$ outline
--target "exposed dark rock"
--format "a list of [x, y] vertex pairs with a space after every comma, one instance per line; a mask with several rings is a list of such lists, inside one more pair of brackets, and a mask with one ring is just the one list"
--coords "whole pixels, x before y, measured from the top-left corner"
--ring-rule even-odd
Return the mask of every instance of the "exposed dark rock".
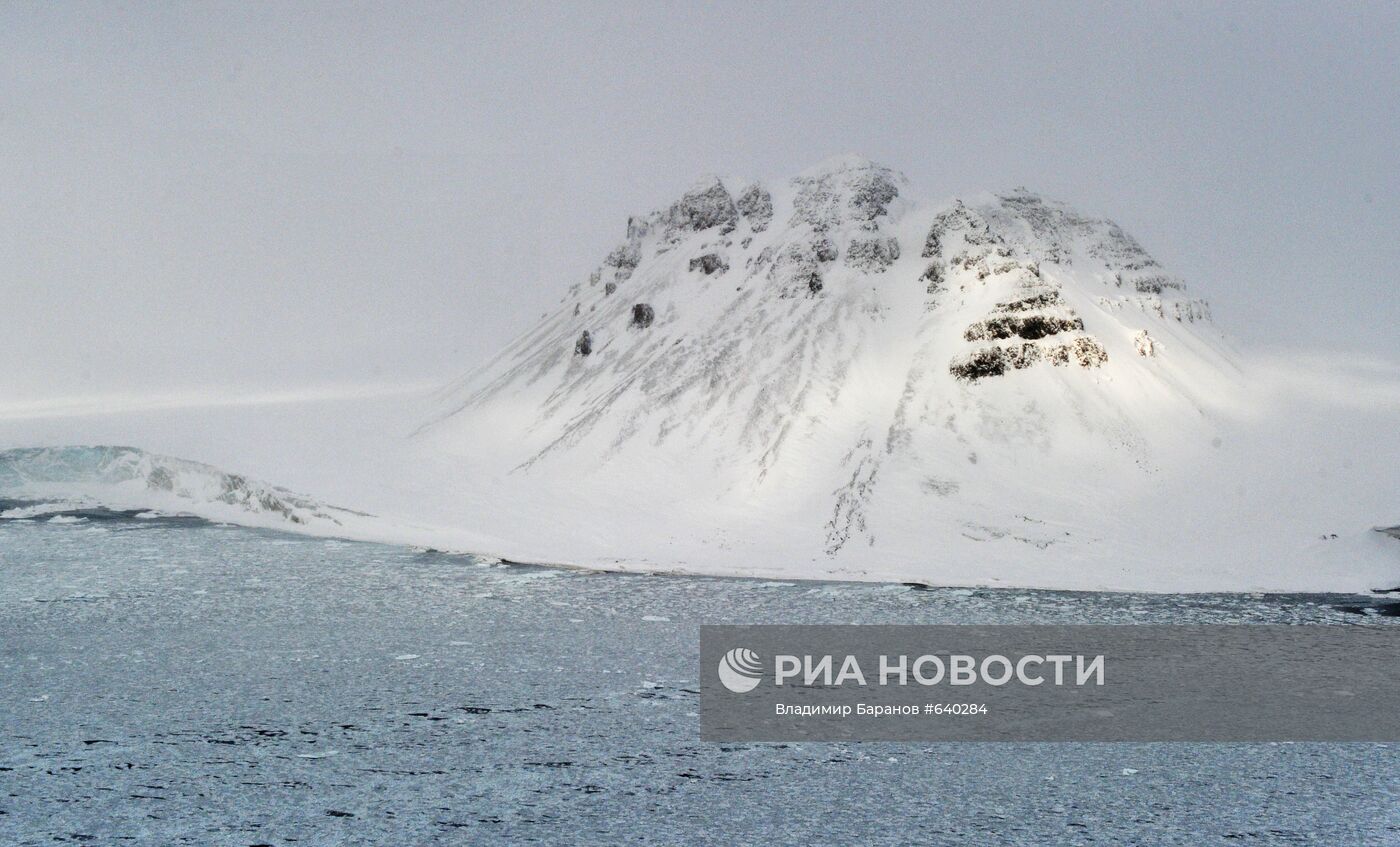
[[999, 236], [991, 232], [984, 223], [981, 227], [969, 229], [964, 235], [965, 240], [969, 245], [982, 246], [986, 246], [999, 244], [1003, 241]]
[[1098, 367], [1108, 360], [1107, 350], [1094, 338], [1084, 337], [1075, 340], [1071, 345], [1071, 350], [1079, 364], [1083, 367]]
[[1048, 290], [1015, 300], [996, 304], [996, 310], [1007, 313], [1024, 312], [1045, 308], [1059, 304], [1061, 298], [1059, 290]]
[[739, 212], [733, 199], [718, 178], [711, 177], [701, 181], [670, 207], [666, 214], [666, 221], [671, 228], [684, 231], [695, 232], [717, 226], [728, 225], [731, 229], [737, 221]]
[[798, 191], [794, 201], [793, 224], [807, 223], [816, 231], [824, 231], [846, 220], [857, 222], [866, 230], [875, 230], [877, 218], [887, 213], [888, 206], [899, 194], [896, 176], [893, 171], [870, 162], [857, 160], [839, 164], [831, 171], [793, 179]]
[[927, 301], [928, 305], [934, 305], [934, 295], [943, 292], [945, 288], [943, 270], [940, 262], [935, 261], [930, 263], [921, 277], [926, 283], [926, 293], [929, 297]]
[[950, 365], [950, 371], [957, 379], [973, 382], [984, 378], [1003, 375], [1007, 369], [1007, 360], [1001, 348], [991, 347], [981, 349], [953, 361]]
[[900, 257], [900, 248], [897, 238], [872, 238], [870, 239], [853, 239], [849, 245], [846, 254], [846, 263], [853, 268], [869, 272], [883, 272], [886, 268]]
[[590, 331], [584, 330], [576, 341], [575, 348], [575, 354], [581, 356], [587, 356], [591, 354], [593, 348], [592, 343], [592, 337]]
[[604, 260], [604, 266], [630, 271], [636, 268], [640, 261], [640, 250], [638, 245], [634, 243], [625, 243], [614, 249]]
[[640, 262], [640, 245], [634, 242], [627, 242], [614, 249], [604, 260], [602, 268], [594, 273], [590, 280], [590, 285], [596, 285], [600, 279], [607, 278], [609, 282], [620, 282], [628, 279]]
[[645, 329], [652, 325], [654, 318], [654, 310], [649, 304], [639, 303], [633, 306], [632, 312], [631, 325], [638, 328]]
[[615, 282], [609, 282], [604, 286], [605, 295], [611, 295], [616, 291], [617, 285]]
[[1068, 331], [1083, 329], [1083, 320], [1078, 317], [1060, 317], [1040, 314], [999, 316], [983, 320], [968, 327], [964, 335], [967, 341], [988, 340], [996, 340], [1017, 337], [1029, 340], [1034, 340]]
[[882, 168], [874, 168], [862, 172], [852, 179], [849, 205], [854, 213], [853, 217], [869, 224], [878, 217], [886, 214], [889, 204], [898, 196], [899, 191], [894, 179], [893, 172]]
[[928, 233], [922, 253], [922, 258], [932, 258], [939, 255], [942, 250], [941, 237], [939, 228], [936, 223]]
[[975, 381], [988, 377], [1002, 375], [1010, 369], [1023, 369], [1029, 367], [1044, 358], [1046, 352], [1036, 344], [1027, 342], [1003, 347], [989, 347], [980, 349], [954, 360], [950, 365], [950, 371], [958, 380]]
[[1064, 366], [1073, 362], [1078, 364], [1082, 367], [1098, 367], [1108, 360], [1107, 350], [1095, 339], [1088, 337], [1081, 337], [1071, 342], [1053, 347], [1047, 351], [1046, 356], [1051, 363], [1057, 366]]
[[941, 263], [936, 261], [930, 263], [920, 278], [928, 283], [928, 289], [929, 293], [933, 293], [936, 289], [941, 288], [944, 281], [944, 277]]
[[729, 264], [724, 258], [715, 253], [709, 253], [690, 260], [688, 269], [692, 272], [698, 270], [707, 275], [726, 272], [729, 268]]
[[1154, 275], [1134, 280], [1134, 287], [1137, 292], [1142, 293], [1161, 294], [1165, 290], [1180, 290], [1184, 287], [1181, 282], [1162, 275]]
[[749, 222], [753, 232], [762, 232], [766, 230], [773, 217], [772, 199], [770, 193], [759, 185], [755, 184], [744, 191], [736, 201], [736, 205], [739, 210]]
[[991, 232], [986, 221], [966, 207], [961, 201], [957, 201], [953, 207], [941, 213], [935, 218], [925, 242], [923, 257], [930, 258], [942, 254], [947, 236], [954, 233], [961, 233], [968, 245], [981, 246], [1000, 244], [1002, 240]]
[[803, 293], [815, 293], [821, 291], [823, 286], [821, 264], [835, 259], [837, 255], [835, 245], [826, 237], [817, 237], [812, 240], [790, 243], [775, 257], [769, 271], [769, 277], [782, 285], [783, 296], [793, 296]]
[[1065, 366], [1074, 362], [1082, 367], [1098, 367], [1108, 360], [1107, 352], [1097, 340], [1086, 336], [1064, 344], [1046, 348], [1029, 342], [1002, 347], [998, 346], [983, 348], [955, 359], [950, 365], [950, 371], [958, 380], [975, 381], [988, 377], [1004, 375], [1008, 370], [1026, 368], [1042, 360], [1047, 360], [1057, 366]]
[[1004, 348], [1004, 355], [1008, 365], [1013, 368], [1022, 369], [1030, 366], [1042, 358], [1042, 349], [1036, 345], [1028, 342], [1020, 345], [1012, 345]]

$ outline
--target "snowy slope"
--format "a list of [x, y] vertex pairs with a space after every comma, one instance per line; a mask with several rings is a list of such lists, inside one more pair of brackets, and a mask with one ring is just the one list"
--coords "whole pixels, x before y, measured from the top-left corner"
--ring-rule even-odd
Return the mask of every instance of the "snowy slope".
[[[604, 565], [814, 576], [1087, 587], [1316, 587], [1393, 579], [1400, 561], [1360, 524], [1345, 527], [1340, 556], [1246, 533], [1235, 508], [1212, 507], [1212, 498], [1232, 487], [1220, 449], [1262, 412], [1246, 399], [1250, 380], [1200, 300], [1113, 222], [1081, 214], [1026, 191], [943, 202], [918, 202], [898, 173], [857, 157], [842, 157], [776, 184], [704, 178], [666, 209], [628, 221], [625, 239], [590, 277], [572, 286], [557, 309], [488, 364], [442, 393], [440, 411], [415, 437], [422, 454], [492, 484], [489, 499], [469, 500], [498, 533], [519, 538], [537, 559]], [[1175, 518], [1205, 503], [1203, 523], [1183, 528]], [[1270, 499], [1244, 508], [1253, 517], [1278, 505]], [[1239, 549], [1262, 560], [1239, 563]]]

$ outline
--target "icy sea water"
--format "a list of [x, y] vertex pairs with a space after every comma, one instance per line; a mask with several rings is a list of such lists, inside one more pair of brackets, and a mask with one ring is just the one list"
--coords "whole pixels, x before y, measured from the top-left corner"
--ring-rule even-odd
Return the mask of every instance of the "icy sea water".
[[1352, 597], [1168, 597], [1001, 591], [916, 590], [904, 587], [606, 575], [484, 564], [466, 558], [180, 521], [89, 518], [75, 523], [0, 521], [0, 845], [71, 843], [164, 845], [699, 844], [1145, 845], [1261, 844], [1400, 845], [1400, 745], [890, 744], [712, 745], [697, 739], [697, 625], [703, 622], [1016, 623], [1279, 622], [1400, 627], [1400, 619], [1364, 611], [1378, 600]]

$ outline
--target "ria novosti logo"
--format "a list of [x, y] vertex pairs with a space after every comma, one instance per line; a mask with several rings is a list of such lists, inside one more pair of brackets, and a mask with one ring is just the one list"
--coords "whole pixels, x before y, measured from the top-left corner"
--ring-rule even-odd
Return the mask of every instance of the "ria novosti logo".
[[758, 686], [762, 676], [761, 660], [757, 653], [749, 649], [740, 647], [729, 650], [721, 659], [718, 665], [718, 675], [725, 688], [734, 693], [746, 693]]
[[[878, 655], [878, 672], [873, 683], [868, 683], [867, 670], [856, 655], [790, 655], [774, 654], [773, 683], [777, 686], [838, 688], [849, 683], [862, 687], [883, 686], [970, 686], [981, 684], [998, 687], [1014, 682], [1024, 686], [1051, 685], [1057, 687], [1105, 684], [1106, 655], [1060, 654], [1028, 654], [1017, 657], [994, 653], [980, 657], [969, 654], [922, 654], [912, 659], [908, 654]], [[763, 677], [762, 660], [757, 651], [737, 646], [722, 655], [717, 668], [721, 683], [732, 693], [747, 693], [758, 687]]]

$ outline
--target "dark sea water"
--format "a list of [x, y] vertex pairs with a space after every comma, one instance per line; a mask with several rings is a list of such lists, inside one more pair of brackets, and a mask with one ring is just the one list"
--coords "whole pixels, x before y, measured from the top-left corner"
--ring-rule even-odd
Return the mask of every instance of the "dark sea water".
[[591, 844], [1174, 844], [1400, 845], [1400, 744], [709, 744], [699, 741], [697, 660], [700, 623], [1293, 623], [1400, 627], [1387, 601], [1355, 596], [1170, 596], [967, 590], [594, 574], [484, 563], [465, 557], [248, 530], [191, 520], [86, 514], [71, 522], [0, 520], [0, 844], [256, 845]]

